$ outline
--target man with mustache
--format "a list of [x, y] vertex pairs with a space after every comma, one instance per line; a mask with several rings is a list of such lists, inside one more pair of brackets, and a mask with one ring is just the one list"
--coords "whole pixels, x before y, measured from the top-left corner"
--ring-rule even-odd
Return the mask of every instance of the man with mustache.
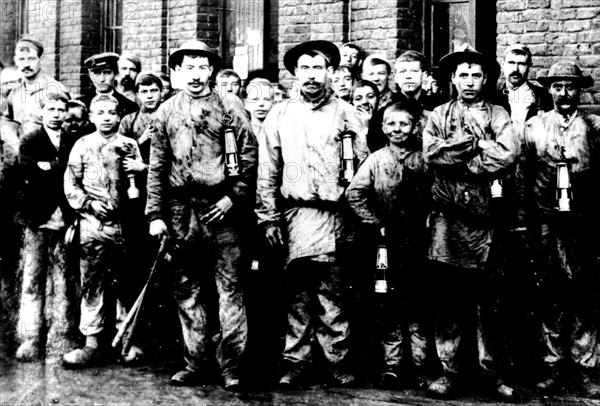
[[547, 76], [539, 77], [538, 81], [549, 89], [555, 108], [527, 121], [524, 137], [523, 163], [520, 167], [524, 179], [526, 200], [533, 203], [526, 213], [531, 235], [535, 237], [535, 252], [539, 254], [534, 265], [541, 275], [537, 313], [542, 322], [544, 375], [537, 384], [538, 390], [550, 392], [566, 385], [574, 385], [592, 395], [600, 395], [600, 386], [592, 381], [597, 378], [598, 354], [596, 350], [598, 339], [598, 327], [600, 264], [598, 229], [600, 220], [595, 187], [599, 178], [600, 149], [598, 144], [600, 137], [600, 116], [584, 113], [578, 109], [581, 90], [594, 85], [592, 77], [583, 75], [580, 68], [571, 62], [561, 61], [551, 66]]
[[[491, 262], [495, 231], [495, 212], [492, 205], [491, 190], [494, 180], [502, 177], [515, 163], [520, 151], [520, 142], [511, 124], [509, 115], [502, 107], [489, 104], [482, 99], [482, 92], [494, 60], [474, 50], [469, 49], [444, 56], [439, 62], [443, 70], [451, 73], [452, 82], [457, 90], [458, 98], [434, 109], [423, 133], [423, 158], [433, 172], [432, 205], [433, 209], [429, 217], [431, 238], [428, 257], [433, 263], [432, 287], [435, 293], [431, 296], [436, 314], [435, 339], [437, 352], [443, 368], [443, 375], [429, 386], [428, 391], [435, 396], [454, 396], [464, 369], [458, 354], [465, 341], [477, 343], [478, 368], [484, 377], [487, 386], [493, 395], [506, 400], [513, 399], [513, 390], [501, 380], [497, 356], [501, 330], [493, 317], [494, 294], [489, 266]], [[466, 334], [470, 332], [475, 333], [470, 341]]]
[[25, 133], [38, 129], [42, 126], [42, 122], [39, 104], [40, 100], [44, 98], [50, 93], [63, 93], [68, 96], [67, 88], [62, 84], [43, 72], [41, 58], [44, 51], [43, 45], [39, 42], [30, 38], [23, 38], [16, 43], [14, 61], [17, 68], [21, 73], [22, 77], [12, 85], [7, 97], [8, 107], [8, 117], [20, 123], [23, 131]]
[[525, 121], [543, 111], [548, 111], [552, 109], [552, 100], [547, 89], [532, 83], [528, 80], [529, 73], [532, 63], [532, 54], [528, 47], [520, 44], [514, 44], [506, 48], [504, 55], [504, 59], [502, 63], [502, 70], [505, 80], [504, 82], [500, 84], [496, 93], [492, 99], [492, 103], [501, 105], [508, 111], [514, 124], [519, 126], [521, 132]]
[[[150, 163], [147, 186], [148, 194], [146, 209], [151, 236], [170, 234], [180, 247], [171, 264], [174, 274], [174, 295], [178, 305], [184, 345], [185, 368], [172, 376], [171, 383], [175, 385], [202, 384], [210, 364], [209, 353], [211, 338], [207, 313], [213, 309], [208, 303], [213, 295], [218, 294], [218, 317], [221, 332], [217, 350], [217, 355], [225, 390], [239, 390], [242, 382], [240, 363], [247, 344], [248, 331], [241, 272], [246, 264], [246, 235], [255, 202], [256, 161], [257, 151], [256, 139], [242, 104], [235, 100], [223, 99], [208, 84], [214, 70], [218, 69], [223, 60], [203, 42], [198, 40], [188, 40], [170, 55], [168, 63], [178, 76], [184, 89], [163, 103], [154, 115], [154, 131], [151, 137]], [[237, 169], [232, 164], [231, 150], [236, 147]]]
[[125, 53], [120, 56], [118, 62], [118, 67], [119, 71], [117, 80], [118, 82], [117, 91], [130, 100], [136, 102], [135, 82], [137, 77], [141, 71], [141, 61], [137, 56], [130, 53]]
[[139, 106], [136, 102], [132, 101], [114, 89], [115, 78], [118, 72], [118, 65], [119, 55], [111, 52], [107, 52], [94, 55], [84, 61], [85, 66], [88, 70], [89, 77], [94, 86], [95, 90], [77, 99], [81, 101], [85, 104], [89, 112], [91, 101], [98, 95], [109, 95], [114, 97], [119, 102], [118, 109], [118, 113], [121, 119], [125, 116], [139, 110]]
[[366, 145], [366, 123], [359, 121], [355, 108], [335, 96], [330, 83], [334, 70], [339, 66], [340, 56], [337, 46], [327, 41], [309, 41], [293, 47], [284, 56], [284, 66], [297, 78], [300, 89], [299, 98], [286, 100], [274, 106], [267, 116], [263, 129], [259, 135], [259, 174], [257, 186], [257, 215], [270, 245], [283, 250], [286, 256], [286, 274], [289, 291], [288, 326], [283, 355], [283, 371], [279, 384], [284, 387], [294, 387], [306, 381], [314, 357], [312, 344], [318, 342], [324, 354], [333, 384], [347, 386], [356, 380], [350, 371], [348, 351], [350, 330], [345, 302], [347, 298], [346, 281], [342, 274], [340, 246], [346, 233], [347, 220], [343, 215], [342, 197], [345, 189], [340, 179], [341, 162], [340, 158], [341, 138], [345, 132], [351, 131], [355, 136], [348, 147], [360, 162], [369, 154]]

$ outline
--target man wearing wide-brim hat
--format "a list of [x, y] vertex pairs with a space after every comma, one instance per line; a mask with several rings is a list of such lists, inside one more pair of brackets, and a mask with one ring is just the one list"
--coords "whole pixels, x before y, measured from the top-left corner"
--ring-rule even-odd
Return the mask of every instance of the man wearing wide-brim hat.
[[118, 65], [119, 55], [112, 52], [103, 52], [105, 53], [96, 54], [88, 58], [83, 62], [88, 71], [89, 77], [94, 86], [94, 90], [78, 98], [78, 100], [82, 101], [89, 110], [91, 102], [97, 95], [103, 94], [112, 96], [119, 102], [118, 109], [120, 118], [140, 110], [137, 103], [129, 99], [117, 91], [114, 86], [115, 82], [115, 78], [118, 73]]
[[[284, 247], [287, 257], [286, 261], [288, 281], [291, 290], [286, 341], [283, 353], [283, 372], [279, 384], [286, 387], [295, 386], [305, 382], [313, 356], [312, 342], [318, 342], [329, 364], [332, 379], [336, 384], [347, 385], [355, 381], [348, 369], [348, 320], [344, 306], [344, 281], [341, 271], [339, 249], [340, 238], [344, 233], [345, 220], [341, 214], [344, 187], [339, 178], [341, 163], [340, 157], [341, 139], [344, 132], [350, 131], [354, 134], [350, 152], [361, 162], [368, 153], [366, 142], [367, 123], [360, 122], [355, 108], [348, 103], [335, 97], [329, 82], [340, 61], [339, 49], [332, 43], [327, 41], [309, 41], [291, 48], [284, 56], [284, 65], [298, 80], [299, 98], [286, 100], [274, 106], [265, 119], [263, 130], [259, 135], [259, 164], [257, 216], [268, 241], [273, 247]], [[322, 309], [320, 314], [307, 302], [318, 301]], [[316, 320], [320, 320], [322, 327], [311, 329]]]
[[39, 101], [51, 93], [63, 93], [68, 95], [68, 90], [64, 85], [42, 71], [42, 58], [44, 50], [42, 43], [30, 37], [23, 37], [16, 43], [15, 48], [14, 62], [22, 76], [15, 83], [3, 84], [3, 90], [7, 89], [8, 117], [20, 123], [24, 134], [39, 129], [42, 125], [41, 112]]
[[524, 184], [529, 186], [525, 192], [534, 202], [528, 216], [532, 220], [530, 236], [539, 236], [535, 243], [540, 255], [536, 270], [544, 276], [538, 311], [542, 324], [544, 375], [538, 380], [537, 389], [550, 392], [565, 384], [567, 379], [572, 379], [591, 395], [600, 395], [600, 386], [592, 381], [598, 362], [596, 347], [598, 336], [598, 325], [600, 273], [599, 254], [600, 241], [598, 231], [600, 224], [596, 190], [600, 173], [600, 157], [598, 147], [600, 136], [600, 116], [583, 113], [578, 107], [581, 90], [593, 85], [593, 79], [583, 74], [577, 65], [569, 61], [560, 61], [551, 66], [546, 76], [538, 77], [538, 81], [548, 88], [553, 99], [554, 109], [532, 118], [527, 123], [524, 138], [523, 163], [520, 167]]
[[[229, 390], [239, 390], [241, 382], [240, 361], [246, 347], [248, 330], [241, 274], [246, 256], [242, 240], [254, 207], [255, 195], [257, 144], [243, 106], [235, 102], [222, 101], [207, 83], [222, 61], [203, 41], [191, 40], [185, 42], [170, 55], [168, 63], [178, 76], [183, 89], [160, 106], [154, 116], [154, 132], [151, 139], [150, 163], [147, 186], [148, 194], [146, 209], [151, 236], [170, 234], [181, 247], [174, 259], [175, 277], [175, 298], [178, 304], [184, 344], [186, 367], [171, 377], [171, 383], [177, 385], [201, 384], [207, 378], [206, 371], [210, 369], [209, 351], [211, 338], [207, 323], [207, 308], [206, 293], [212, 286], [206, 282], [213, 279], [219, 298], [220, 340], [217, 355], [225, 388]], [[224, 133], [229, 126], [233, 132], [233, 140]]]
[[[500, 338], [499, 333], [490, 329], [496, 323], [487, 316], [485, 304], [494, 293], [488, 288], [490, 275], [486, 269], [491, 258], [491, 247], [494, 243], [494, 216], [491, 193], [492, 189], [514, 164], [519, 154], [520, 144], [506, 109], [484, 101], [483, 94], [489, 71], [494, 69], [494, 61], [476, 50], [468, 49], [446, 55], [440, 61], [440, 66], [449, 74], [457, 92], [457, 98], [434, 109], [423, 133], [423, 155], [434, 175], [432, 195], [434, 209], [430, 215], [431, 235], [429, 258], [434, 264], [436, 294], [433, 298], [436, 308], [436, 347], [443, 369], [443, 375], [429, 386], [428, 391], [435, 396], [455, 396], [457, 382], [462, 376], [463, 367], [457, 354], [460, 342], [475, 342], [478, 336], [478, 355], [480, 371], [486, 378], [487, 386], [492, 394], [503, 399], [511, 399], [514, 391], [498, 377], [498, 363], [494, 356], [498, 352], [495, 343]], [[470, 341], [466, 336], [467, 332], [474, 331], [473, 326], [477, 326], [477, 336]], [[498, 209], [505, 210], [501, 203]]]

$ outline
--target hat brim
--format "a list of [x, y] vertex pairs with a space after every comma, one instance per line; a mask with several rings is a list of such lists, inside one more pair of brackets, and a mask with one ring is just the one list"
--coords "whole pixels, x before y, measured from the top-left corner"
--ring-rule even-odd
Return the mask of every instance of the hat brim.
[[545, 87], [549, 87], [553, 82], [560, 81], [573, 81], [577, 83], [581, 88], [587, 88], [592, 86], [595, 80], [590, 76], [546, 76], [544, 77], [539, 77], [536, 79], [541, 85]]
[[334, 70], [338, 68], [341, 59], [338, 47], [334, 44], [328, 41], [320, 40], [315, 40], [302, 43], [292, 48], [285, 53], [284, 58], [284, 65], [289, 72], [293, 75], [295, 75], [295, 70], [299, 57], [309, 51], [318, 51], [328, 56], [330, 60], [330, 64]]
[[215, 53], [208, 51], [204, 50], [182, 49], [178, 49], [171, 54], [169, 58], [168, 63], [169, 67], [174, 70], [176, 66], [180, 64], [182, 60], [184, 55], [196, 55], [206, 57], [208, 58], [210, 63], [215, 69], [219, 69], [221, 65], [222, 61], [220, 57]]
[[491, 59], [479, 52], [475, 51], [458, 51], [447, 54], [439, 60], [440, 69], [451, 74], [457, 66], [462, 63], [473, 63], [481, 65], [486, 73], [491, 73], [494, 67]]

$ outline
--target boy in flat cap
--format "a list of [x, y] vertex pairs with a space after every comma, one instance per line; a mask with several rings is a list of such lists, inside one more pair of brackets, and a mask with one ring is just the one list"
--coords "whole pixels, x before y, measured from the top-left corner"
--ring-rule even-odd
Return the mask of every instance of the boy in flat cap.
[[8, 92], [8, 117], [20, 123], [24, 134], [34, 129], [39, 128], [42, 124], [39, 103], [48, 93], [63, 93], [68, 95], [68, 91], [65, 86], [42, 71], [42, 63], [41, 58], [44, 51], [43, 45], [39, 42], [30, 38], [23, 38], [16, 43], [14, 61], [16, 66], [22, 74], [22, 78], [17, 81]]
[[539, 390], [548, 392], [572, 383], [581, 386], [591, 395], [600, 395], [600, 387], [592, 381], [597, 378], [598, 354], [596, 348], [598, 341], [598, 325], [600, 269], [600, 240], [597, 233], [600, 222], [596, 187], [600, 174], [600, 115], [584, 114], [578, 107], [581, 89], [592, 86], [594, 80], [589, 76], [584, 76], [578, 66], [569, 61], [560, 61], [550, 67], [548, 75], [537, 78], [540, 83], [548, 88], [554, 102], [554, 109], [534, 117], [527, 122], [525, 130], [522, 174], [526, 187], [526, 201], [534, 202], [526, 213], [528, 226], [535, 241], [535, 252], [539, 253], [535, 266], [541, 275], [538, 314], [542, 321], [544, 375], [537, 385]]
[[155, 114], [155, 131], [152, 135], [146, 213], [150, 223], [150, 234], [154, 236], [170, 234], [181, 248], [174, 256], [172, 264], [174, 271], [174, 295], [178, 305], [183, 336], [186, 367], [171, 378], [171, 383], [177, 385], [202, 384], [209, 362], [211, 336], [207, 322], [208, 298], [216, 286], [221, 333], [216, 355], [227, 390], [239, 390], [241, 383], [240, 361], [246, 347], [248, 330], [241, 271], [246, 262], [245, 230], [249, 228], [245, 221], [252, 218], [251, 212], [255, 201], [256, 161], [257, 151], [256, 140], [242, 103], [222, 99], [207, 85], [211, 76], [221, 63], [221, 58], [202, 41], [190, 40], [183, 44], [169, 56], [169, 67], [177, 72], [183, 85], [183, 90], [165, 102]]
[[141, 73], [141, 61], [137, 56], [130, 53], [123, 53], [118, 60], [118, 67], [119, 71], [117, 79], [118, 84], [116, 90], [130, 100], [137, 103], [136, 97], [135, 86], [137, 76]]
[[[341, 137], [346, 131], [354, 134], [346, 154], [354, 154], [360, 163], [367, 155], [366, 139], [367, 123], [360, 121], [354, 107], [334, 95], [330, 82], [334, 70], [339, 66], [340, 56], [337, 47], [328, 41], [309, 41], [291, 49], [284, 55], [284, 63], [289, 72], [297, 77], [301, 88], [299, 99], [282, 101], [269, 112], [259, 137], [259, 170], [256, 212], [267, 239], [273, 247], [285, 247], [289, 295], [288, 326], [283, 355], [283, 373], [279, 382], [283, 386], [296, 386], [304, 381], [313, 358], [312, 344], [315, 340], [320, 344], [329, 366], [333, 383], [341, 385], [350, 385], [356, 378], [349, 372], [348, 339], [350, 331], [346, 307], [347, 293], [340, 263], [339, 244], [346, 232], [341, 200], [345, 189], [339, 177], [341, 165]], [[310, 304], [314, 301], [320, 304], [320, 313]]]
[[492, 61], [479, 52], [469, 49], [444, 56], [439, 64], [450, 73], [459, 97], [436, 108], [432, 113], [423, 134], [423, 156], [433, 173], [434, 178], [432, 190], [433, 210], [429, 217], [431, 232], [429, 259], [435, 261], [437, 273], [433, 279], [437, 288], [434, 296], [436, 316], [435, 337], [437, 352], [443, 367], [443, 375], [429, 386], [429, 392], [436, 396], [453, 396], [462, 370], [457, 354], [460, 342], [467, 341], [466, 333], [477, 328], [478, 365], [495, 396], [510, 400], [514, 391], [499, 378], [497, 352], [494, 343], [500, 338], [499, 333], [491, 329], [495, 324], [490, 310], [495, 296], [490, 291], [491, 284], [488, 266], [494, 235], [494, 217], [491, 194], [493, 182], [514, 166], [520, 150], [520, 142], [511, 124], [509, 116], [502, 107], [492, 105], [482, 100], [482, 93]]
[[118, 102], [118, 111], [120, 118], [139, 110], [139, 107], [136, 102], [132, 101], [114, 89], [115, 78], [118, 73], [118, 65], [119, 55], [110, 51], [105, 53], [97, 54], [85, 60], [84, 63], [88, 71], [89, 76], [96, 90], [78, 98], [86, 105], [89, 111], [91, 102], [97, 95], [109, 95], [114, 97]]

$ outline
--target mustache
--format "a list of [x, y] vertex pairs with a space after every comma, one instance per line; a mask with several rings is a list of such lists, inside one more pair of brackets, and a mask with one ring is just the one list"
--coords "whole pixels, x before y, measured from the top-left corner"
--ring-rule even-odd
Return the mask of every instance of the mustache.
[[317, 86], [322, 84], [322, 82], [314, 81], [308, 81], [310, 82], [305, 82], [304, 85], [317, 85]]

